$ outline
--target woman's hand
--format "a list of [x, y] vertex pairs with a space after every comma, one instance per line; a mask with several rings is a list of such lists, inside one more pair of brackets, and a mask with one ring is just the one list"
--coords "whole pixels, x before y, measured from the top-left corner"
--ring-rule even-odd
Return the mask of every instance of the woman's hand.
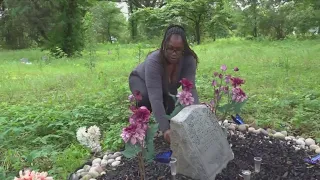
[[164, 132], [164, 136], [165, 142], [166, 140], [169, 144], [170, 142], [170, 129], [169, 129]]

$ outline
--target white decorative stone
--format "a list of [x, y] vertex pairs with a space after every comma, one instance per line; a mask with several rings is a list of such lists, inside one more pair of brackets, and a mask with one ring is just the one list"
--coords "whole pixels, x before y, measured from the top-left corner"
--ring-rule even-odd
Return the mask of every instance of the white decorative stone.
[[120, 156], [115, 159], [117, 161], [121, 161], [121, 158], [123, 157]]
[[103, 175], [107, 173], [104, 171], [99, 175]]
[[269, 128], [268, 127], [267, 131], [269, 134], [273, 134], [278, 133], [276, 131]]
[[98, 163], [94, 164], [93, 163], [92, 167], [100, 167], [101, 164], [96, 164]]
[[113, 155], [112, 156], [111, 154], [110, 159], [114, 159], [118, 157], [120, 155], [115, 154]]
[[258, 129], [256, 130], [254, 130], [253, 133], [256, 134], [260, 134], [260, 130]]
[[318, 145], [310, 145], [310, 149], [312, 150], [316, 150], [316, 149], [320, 148]]
[[90, 170], [91, 166], [87, 165], [86, 164], [83, 168], [85, 172], [88, 172]]
[[90, 171], [92, 172], [88, 172], [88, 175], [92, 176], [91, 177], [91, 178], [95, 178], [99, 176], [100, 174], [99, 173], [95, 171]]
[[305, 141], [305, 138], [301, 137], [299, 137], [298, 140]]
[[108, 159], [107, 162], [109, 164], [114, 162], [116, 160], [112, 159]]
[[238, 126], [238, 130], [242, 132], [245, 132], [247, 130], [247, 126], [244, 124], [242, 124]]
[[119, 161], [115, 161], [110, 165], [114, 167], [119, 165], [121, 162]]
[[91, 178], [90, 180], [97, 180], [95, 178]]
[[278, 139], [285, 139], [285, 135], [279, 132], [277, 132], [272, 136]]
[[314, 140], [311, 138], [307, 138], [305, 141], [306, 145], [310, 146], [311, 145], [315, 145], [315, 140]]
[[84, 176], [88, 174], [89, 173], [84, 171], [80, 173], [79, 176], [83, 177]]
[[305, 145], [305, 142], [303, 140], [299, 139], [295, 142], [299, 145]]
[[84, 176], [79, 180], [90, 180], [92, 178], [90, 174], [88, 174]]
[[120, 152], [115, 152], [114, 155], [121, 156], [123, 154]]
[[289, 141], [293, 140], [288, 136], [284, 138], [286, 139], [285, 140]]
[[287, 131], [281, 131], [281, 133], [285, 136], [289, 135], [288, 134]]
[[97, 158], [93, 160], [92, 163], [93, 164], [100, 164], [101, 162], [101, 158]]
[[84, 169], [80, 169], [75, 173], [80, 174], [82, 172], [84, 172]]
[[248, 129], [248, 133], [249, 131], [250, 133], [254, 131], [256, 129], [252, 127], [249, 127]]
[[171, 142], [170, 146], [173, 152], [172, 156], [178, 159], [177, 164], [177, 173], [187, 176], [194, 179], [207, 180], [215, 180], [216, 175], [222, 171], [233, 158], [233, 153], [227, 140], [227, 136], [222, 129], [213, 113], [204, 105], [192, 105], [184, 108], [174, 117], [171, 120], [170, 126], [171, 134], [170, 138]]
[[98, 172], [99, 174], [104, 171], [103, 170], [101, 167], [102, 166], [96, 166], [98, 167], [94, 167], [90, 168], [89, 172]]
[[79, 180], [80, 179], [80, 175], [76, 174], [73, 173], [70, 178], [70, 180]]
[[233, 124], [232, 124], [228, 126], [228, 129], [234, 131], [236, 130], [236, 126]]
[[265, 130], [261, 128], [260, 130], [260, 134], [261, 133], [265, 135], [268, 135], [269, 134], [268, 131]]
[[319, 154], [320, 152], [320, 148], [317, 148], [315, 151], [315, 153]]
[[103, 158], [103, 160], [108, 160], [108, 155], [104, 155]]

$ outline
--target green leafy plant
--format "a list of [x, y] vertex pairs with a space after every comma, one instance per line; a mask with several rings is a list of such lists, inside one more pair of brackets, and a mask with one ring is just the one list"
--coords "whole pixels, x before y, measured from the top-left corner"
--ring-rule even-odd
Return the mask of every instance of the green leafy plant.
[[123, 140], [122, 139], [119, 135], [119, 133], [121, 133], [123, 127], [127, 125], [127, 123], [115, 123], [111, 125], [110, 126], [106, 132], [104, 134], [104, 148], [110, 150], [115, 151], [124, 146]]
[[133, 114], [129, 117], [129, 126], [123, 129], [121, 136], [125, 143], [125, 149], [123, 153], [124, 157], [130, 158], [134, 157], [138, 155], [138, 160], [140, 175], [141, 180], [146, 180], [145, 174], [145, 170], [144, 159], [148, 162], [152, 162], [154, 155], [154, 148], [153, 139], [155, 134], [158, 129], [158, 123], [150, 123], [150, 118], [151, 112], [144, 106], [138, 107], [138, 101], [141, 101], [142, 99], [140, 92], [136, 91], [134, 94], [129, 96], [130, 102], [133, 104], [129, 107]]

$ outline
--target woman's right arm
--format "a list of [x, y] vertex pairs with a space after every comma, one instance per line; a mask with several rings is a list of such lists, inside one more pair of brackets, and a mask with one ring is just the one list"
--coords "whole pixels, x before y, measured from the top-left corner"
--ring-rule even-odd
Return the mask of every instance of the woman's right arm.
[[151, 58], [151, 59], [146, 60], [145, 69], [145, 81], [148, 93], [149, 100], [151, 104], [152, 111], [158, 124], [161, 131], [164, 132], [170, 128], [169, 122], [166, 116], [165, 108], [163, 102], [162, 80], [162, 75], [163, 68], [159, 60]]

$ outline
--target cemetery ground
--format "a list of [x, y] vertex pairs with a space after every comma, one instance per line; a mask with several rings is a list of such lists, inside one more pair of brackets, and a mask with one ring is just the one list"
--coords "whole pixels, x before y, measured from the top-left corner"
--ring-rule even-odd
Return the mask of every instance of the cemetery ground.
[[[103, 135], [101, 141], [103, 148], [115, 151], [124, 146], [120, 137], [121, 129], [128, 124], [128, 103], [127, 98], [130, 93], [127, 82], [129, 73], [139, 62], [143, 61], [147, 53], [158, 46], [143, 44], [142, 46], [134, 45], [102, 45], [98, 47], [96, 53], [90, 54], [87, 50], [83, 57], [56, 59], [52, 57], [41, 59], [48, 54], [37, 49], [29, 50], [5, 51], [0, 49], [0, 179], [12, 179], [23, 167], [30, 167], [35, 170], [46, 171], [57, 179], [64, 179], [90, 157], [90, 152], [76, 141], [76, 131], [79, 127], [95, 125], [102, 129]], [[249, 123], [255, 121], [259, 127], [271, 127], [277, 131], [286, 130], [289, 134], [315, 138], [320, 143], [320, 74], [319, 70], [320, 40], [308, 40], [304, 41], [290, 40], [271, 42], [261, 41], [261, 42], [238, 40], [220, 40], [216, 42], [192, 47], [198, 55], [200, 61], [197, 73], [197, 87], [201, 100], [207, 102], [214, 96], [211, 85], [213, 72], [219, 69], [222, 64], [226, 64], [228, 68], [239, 67], [238, 75], [247, 81], [243, 87], [249, 98], [241, 114], [245, 121]], [[28, 58], [32, 64], [24, 64], [20, 62], [20, 58]], [[246, 154], [239, 150], [234, 153], [245, 159]], [[237, 167], [234, 161], [227, 166], [231, 169]], [[295, 156], [302, 157], [302, 151]], [[255, 137], [247, 138], [253, 141]], [[275, 167], [280, 171], [282, 167]]]

